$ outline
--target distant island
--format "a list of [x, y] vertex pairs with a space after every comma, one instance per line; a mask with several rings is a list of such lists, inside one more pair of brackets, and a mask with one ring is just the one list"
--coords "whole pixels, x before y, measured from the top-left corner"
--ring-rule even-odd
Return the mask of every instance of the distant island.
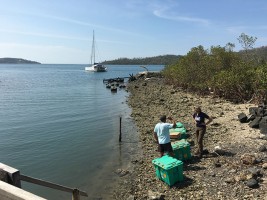
[[102, 62], [103, 64], [120, 65], [167, 65], [175, 63], [183, 56], [180, 55], [163, 55], [159, 56], [151, 57], [139, 58], [135, 58], [131, 59], [127, 58], [121, 58], [109, 61], [106, 61]]
[[25, 60], [27, 59], [15, 58], [0, 58], [0, 64], [42, 64], [40, 63], [35, 61]]

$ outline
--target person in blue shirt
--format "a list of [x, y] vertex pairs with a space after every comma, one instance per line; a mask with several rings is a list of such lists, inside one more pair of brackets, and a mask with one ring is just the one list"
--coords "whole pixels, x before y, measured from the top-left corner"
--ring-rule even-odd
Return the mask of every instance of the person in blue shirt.
[[[202, 158], [203, 152], [203, 138], [206, 132], [206, 126], [210, 123], [212, 122], [212, 118], [207, 115], [206, 113], [202, 112], [200, 107], [198, 107], [195, 109], [195, 113], [193, 115], [194, 122], [196, 125], [196, 142], [198, 146], [197, 148], [196, 155], [197, 157]], [[209, 121], [205, 122], [205, 120], [206, 119]]]
[[[156, 125], [154, 129], [154, 137], [158, 145], [158, 151], [160, 152], [160, 156], [161, 158], [164, 154], [164, 152], [168, 152], [169, 155], [173, 157], [174, 157], [174, 155], [170, 140], [170, 134], [169, 129], [177, 127], [176, 126], [176, 121], [171, 118], [173, 117], [166, 117], [166, 115], [164, 115], [160, 117], [160, 122], [156, 124]], [[173, 123], [171, 124], [166, 122], [167, 118], [169, 120], [173, 120]]]

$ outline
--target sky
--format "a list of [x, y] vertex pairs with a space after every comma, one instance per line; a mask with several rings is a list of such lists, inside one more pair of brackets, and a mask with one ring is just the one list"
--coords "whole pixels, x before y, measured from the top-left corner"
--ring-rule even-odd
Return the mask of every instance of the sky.
[[44, 64], [85, 64], [90, 63], [93, 33], [95, 31], [96, 51], [96, 62], [121, 58], [140, 58], [171, 54], [172, 55], [186, 55], [194, 47], [201, 45], [207, 50], [212, 46], [224, 46], [230, 42], [235, 44], [235, 52], [242, 49], [237, 38], [243, 33], [249, 36], [257, 37], [254, 47], [267, 46], [267, 0], [261, 0], [185, 0], [0, 0], [0, 58], [6, 57], [19, 58], [40, 62]]

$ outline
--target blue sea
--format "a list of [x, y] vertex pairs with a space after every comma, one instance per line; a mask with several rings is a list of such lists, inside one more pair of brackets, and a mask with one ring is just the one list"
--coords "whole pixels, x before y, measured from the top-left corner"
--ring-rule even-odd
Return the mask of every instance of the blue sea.
[[[139, 66], [108, 65], [108, 72], [98, 73], [84, 71], [85, 65], [31, 64], [22, 64], [18, 65], [8, 64], [0, 64], [0, 162], [19, 170], [21, 174], [73, 188], [77, 188], [88, 193], [89, 197], [80, 199], [110, 199], [109, 195], [119, 178], [115, 172], [118, 168], [128, 169], [131, 158], [137, 154], [139, 146], [138, 133], [134, 123], [130, 116], [131, 111], [127, 103], [128, 92], [121, 88], [115, 93], [106, 88], [103, 79], [122, 77], [129, 77], [129, 74], [135, 74], [145, 70]], [[35, 194], [51, 200], [71, 199], [71, 194], [22, 181], [22, 188]], [[161, 71], [164, 66], [158, 65], [156, 66], [147, 66], [149, 71]], [[120, 116], [122, 120], [122, 142], [119, 144]]]

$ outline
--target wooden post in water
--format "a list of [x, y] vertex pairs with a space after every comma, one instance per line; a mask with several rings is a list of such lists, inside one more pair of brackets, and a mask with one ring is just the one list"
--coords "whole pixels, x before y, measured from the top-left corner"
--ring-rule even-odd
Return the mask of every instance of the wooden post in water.
[[121, 142], [121, 133], [122, 135], [121, 127], [122, 117], [120, 115], [120, 129], [119, 138], [119, 142]]

